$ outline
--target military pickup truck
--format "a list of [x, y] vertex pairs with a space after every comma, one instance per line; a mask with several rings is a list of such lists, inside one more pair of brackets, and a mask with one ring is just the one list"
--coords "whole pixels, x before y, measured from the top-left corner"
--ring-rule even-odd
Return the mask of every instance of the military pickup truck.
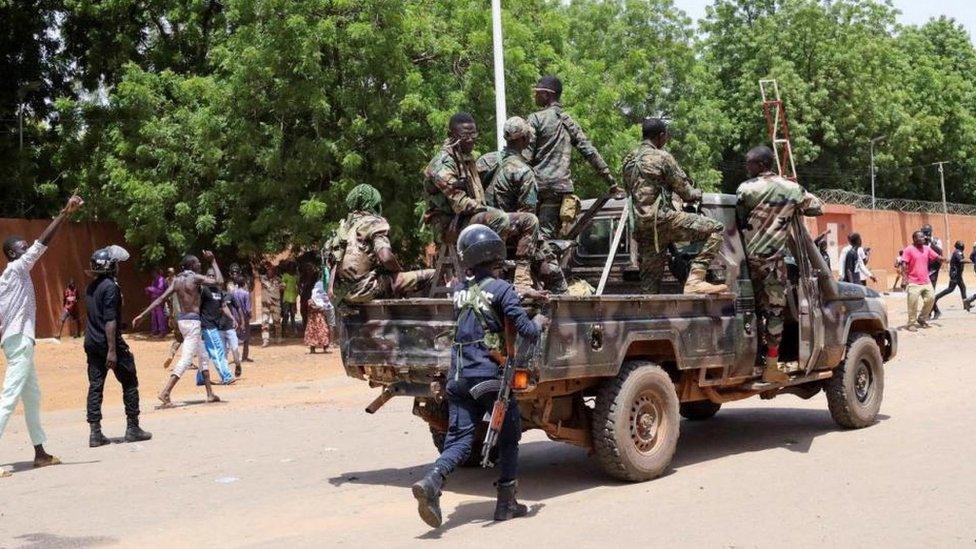
[[[709, 271], [709, 280], [728, 283], [730, 292], [712, 296], [680, 295], [680, 281], [673, 280], [675, 294], [640, 295], [635, 249], [626, 221], [626, 201], [608, 200], [565, 248], [567, 274], [603, 286], [601, 294], [582, 297], [557, 295], [541, 307], [552, 323], [542, 336], [533, 359], [527, 365], [528, 385], [515, 391], [525, 429], [542, 429], [550, 438], [588, 448], [608, 474], [627, 481], [647, 481], [667, 471], [676, 448], [682, 417], [695, 421], [713, 417], [724, 403], [756, 396], [767, 400], [788, 393], [808, 400], [823, 390], [831, 415], [842, 428], [862, 428], [875, 422], [884, 394], [884, 364], [897, 354], [897, 334], [889, 325], [883, 297], [871, 289], [835, 281], [800, 219], [793, 220], [789, 247], [787, 320], [779, 359], [791, 369], [791, 380], [780, 384], [763, 383], [761, 376], [761, 348], [754, 295], [735, 214], [735, 195], [705, 194], [699, 211], [725, 223], [725, 246]], [[428, 423], [436, 446], [442, 444], [447, 425], [444, 379], [450, 363], [452, 308], [449, 298], [376, 301], [344, 310], [340, 315], [341, 356], [347, 374], [382, 390], [367, 410], [373, 412], [394, 395], [414, 398], [413, 413]], [[675, 259], [694, 251], [675, 249]], [[479, 457], [480, 447], [472, 450], [472, 462]]]

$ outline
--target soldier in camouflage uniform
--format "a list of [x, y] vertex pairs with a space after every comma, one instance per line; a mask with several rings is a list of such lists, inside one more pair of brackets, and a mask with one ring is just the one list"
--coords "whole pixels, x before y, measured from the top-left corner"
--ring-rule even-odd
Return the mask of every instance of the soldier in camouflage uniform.
[[763, 380], [769, 382], [784, 382], [790, 377], [778, 368], [778, 350], [784, 326], [783, 312], [786, 305], [784, 282], [787, 278], [784, 257], [792, 219], [798, 213], [808, 216], [822, 215], [822, 203], [796, 183], [775, 174], [772, 170], [775, 159], [773, 151], [762, 145], [748, 152], [746, 159], [747, 171], [752, 178], [740, 185], [737, 191], [737, 210], [746, 243], [746, 254], [760, 315], [763, 319], [763, 328], [767, 349]]
[[330, 278], [330, 293], [334, 293], [341, 303], [363, 303], [375, 299], [393, 298], [426, 291], [434, 279], [434, 269], [404, 271], [392, 250], [388, 234], [390, 229], [388, 221], [380, 215], [382, 200], [379, 192], [371, 185], [361, 184], [352, 189], [345, 200], [350, 213], [340, 224], [335, 236], [330, 242], [330, 263], [334, 268], [335, 276]]
[[642, 291], [654, 295], [660, 292], [660, 284], [668, 264], [667, 253], [669, 244], [682, 241], [703, 242], [703, 247], [693, 261], [684, 289], [684, 293], [712, 294], [727, 291], [727, 286], [710, 284], [704, 280], [707, 269], [721, 247], [724, 227], [721, 222], [704, 216], [685, 212], [675, 207], [672, 199], [675, 194], [686, 203], [701, 200], [702, 191], [692, 186], [690, 181], [671, 154], [662, 149], [670, 137], [666, 123], [659, 119], [646, 119], [642, 126], [643, 142], [625, 157], [623, 164], [624, 183], [631, 198], [635, 226], [634, 237], [638, 244]]
[[424, 188], [426, 196], [427, 209], [424, 220], [431, 229], [438, 245], [451, 244], [458, 233], [469, 224], [482, 224], [488, 226], [502, 237], [507, 243], [516, 245], [515, 264], [515, 284], [521, 291], [533, 288], [530, 271], [530, 262], [535, 253], [538, 239], [539, 224], [535, 215], [521, 212], [509, 213], [486, 205], [485, 194], [472, 154], [478, 133], [474, 118], [469, 113], [457, 113], [450, 119], [449, 136], [442, 148], [426, 167]]
[[[507, 145], [500, 153], [488, 153], [496, 156], [483, 162], [484, 155], [476, 164], [480, 173], [490, 174], [491, 179], [482, 179], [488, 183], [486, 190], [486, 200], [489, 205], [509, 213], [518, 212], [533, 213], [537, 206], [537, 187], [535, 174], [522, 155], [522, 151], [528, 146], [534, 135], [534, 129], [521, 117], [512, 117], [506, 121], [503, 130]], [[547, 291], [560, 294], [567, 291], [566, 281], [556, 256], [546, 241], [540, 241], [537, 246], [535, 256], [532, 263], [533, 270]]]
[[530, 115], [528, 121], [535, 131], [535, 135], [524, 154], [537, 177], [539, 206], [537, 212], [541, 231], [545, 239], [559, 238], [563, 233], [563, 225], [571, 223], [578, 211], [578, 200], [573, 196], [574, 186], [570, 171], [571, 153], [575, 146], [597, 172], [611, 186], [611, 192], [617, 192], [616, 184], [607, 164], [576, 122], [565, 112], [559, 102], [563, 86], [557, 77], [549, 75], [541, 78], [534, 89], [535, 103], [543, 109]]

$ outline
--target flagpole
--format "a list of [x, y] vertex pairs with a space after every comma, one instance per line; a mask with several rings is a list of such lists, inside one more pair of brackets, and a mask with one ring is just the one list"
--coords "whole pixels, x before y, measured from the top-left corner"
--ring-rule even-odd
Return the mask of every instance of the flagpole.
[[501, 9], [501, 0], [492, 0], [493, 53], [494, 63], [496, 134], [497, 147], [500, 152], [505, 144], [503, 132], [504, 123], [507, 118], [506, 111], [506, 99], [503, 48]]

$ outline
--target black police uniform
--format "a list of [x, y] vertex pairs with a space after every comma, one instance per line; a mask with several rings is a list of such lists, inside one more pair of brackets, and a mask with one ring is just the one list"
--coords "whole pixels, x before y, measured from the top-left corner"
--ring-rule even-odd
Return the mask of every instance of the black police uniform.
[[140, 412], [139, 405], [138, 383], [134, 358], [122, 336], [122, 320], [121, 311], [123, 299], [121, 291], [114, 277], [107, 275], [100, 275], [97, 279], [90, 283], [86, 290], [87, 321], [84, 346], [87, 357], [89, 384], [87, 404], [87, 419], [89, 423], [99, 423], [102, 418], [101, 408], [103, 399], [103, 390], [108, 370], [106, 363], [108, 348], [105, 326], [110, 321], [116, 321], [116, 348], [117, 366], [113, 372], [123, 389], [123, 401], [127, 418], [131, 421], [137, 421]]
[[[486, 332], [498, 334], [504, 333], [503, 318], [510, 318], [520, 336], [532, 341], [538, 337], [539, 329], [522, 307], [517, 291], [510, 283], [483, 274], [455, 286], [453, 296], [457, 325], [446, 391], [448, 400], [449, 418], [448, 430], [442, 452], [435, 465], [445, 476], [453, 471], [457, 465], [467, 459], [473, 447], [477, 424], [490, 412], [497, 394], [500, 365], [490, 356], [490, 347], [485, 343]], [[498, 440], [500, 471], [500, 483], [515, 480], [517, 476], [518, 445], [521, 435], [520, 414], [514, 397], [510, 402]], [[482, 313], [480, 319], [473, 306], [464, 306], [469, 299], [480, 304]]]

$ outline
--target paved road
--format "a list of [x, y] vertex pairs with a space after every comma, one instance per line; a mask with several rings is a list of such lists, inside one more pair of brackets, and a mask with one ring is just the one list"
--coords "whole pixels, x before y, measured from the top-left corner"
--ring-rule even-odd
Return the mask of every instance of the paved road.
[[[51, 447], [67, 462], [64, 466], [34, 471], [23, 460], [31, 455], [21, 417], [15, 417], [0, 445], [0, 465], [15, 469], [15, 476], [0, 481], [0, 547], [161, 546], [355, 547], [540, 545], [739, 547], [825, 546], [972, 547], [976, 544], [976, 413], [970, 399], [976, 378], [972, 344], [974, 318], [949, 305], [940, 327], [918, 333], [903, 333], [899, 358], [888, 367], [881, 421], [868, 429], [844, 432], [833, 425], [822, 394], [806, 402], [789, 395], [771, 401], [749, 400], [726, 406], [712, 421], [683, 424], [673, 472], [650, 483], [624, 484], [607, 478], [583, 450], [546, 440], [539, 432], [526, 433], [522, 450], [522, 499], [531, 506], [533, 517], [500, 524], [487, 522], [494, 505], [490, 473], [466, 469], [450, 479], [443, 501], [446, 525], [433, 533], [418, 519], [409, 489], [435, 456], [425, 426], [410, 415], [408, 400], [394, 400], [373, 417], [361, 411], [376, 391], [337, 375], [337, 365], [316, 381], [237, 389], [225, 405], [194, 404], [175, 410], [146, 412], [143, 424], [157, 435], [151, 442], [87, 449], [87, 430], [79, 410], [56, 411], [45, 416]], [[122, 420], [105, 423], [107, 434], [122, 434]]]

